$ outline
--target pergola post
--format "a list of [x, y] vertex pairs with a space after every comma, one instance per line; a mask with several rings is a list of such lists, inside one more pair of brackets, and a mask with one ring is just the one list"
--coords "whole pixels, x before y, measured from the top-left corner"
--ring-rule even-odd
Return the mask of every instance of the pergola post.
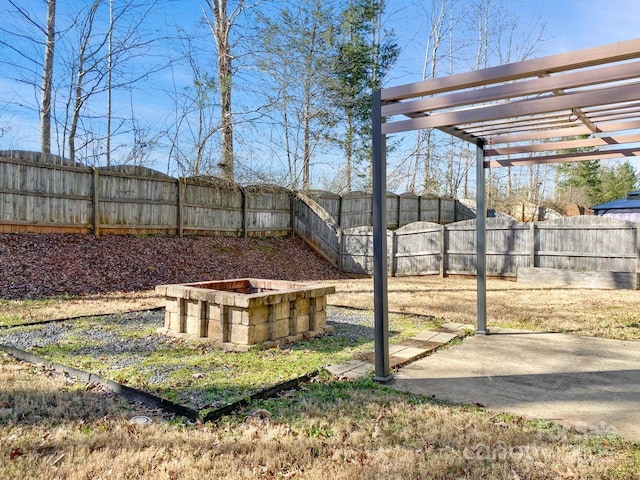
[[476, 143], [476, 243], [477, 285], [477, 334], [488, 334], [486, 318], [486, 198], [485, 186], [486, 182], [484, 160], [484, 141], [480, 139]]
[[393, 376], [390, 372], [388, 332], [388, 300], [387, 277], [386, 192], [386, 136], [382, 132], [383, 117], [382, 113], [381, 90], [375, 90], [372, 97], [372, 125], [373, 129], [372, 138], [373, 162], [372, 168], [373, 186], [373, 222], [374, 286], [374, 315], [375, 347], [375, 381], [385, 383], [391, 380]]

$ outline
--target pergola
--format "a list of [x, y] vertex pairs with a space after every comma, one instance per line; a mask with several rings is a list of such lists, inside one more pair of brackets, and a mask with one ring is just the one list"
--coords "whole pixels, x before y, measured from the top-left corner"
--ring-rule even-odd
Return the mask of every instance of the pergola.
[[640, 156], [640, 39], [628, 41], [382, 89], [373, 93], [373, 182], [375, 352], [375, 378], [382, 382], [390, 379], [388, 336], [386, 215], [386, 135], [421, 129], [436, 129], [476, 145], [477, 267], [477, 334], [487, 334], [486, 303], [486, 231], [485, 170], [489, 168]]

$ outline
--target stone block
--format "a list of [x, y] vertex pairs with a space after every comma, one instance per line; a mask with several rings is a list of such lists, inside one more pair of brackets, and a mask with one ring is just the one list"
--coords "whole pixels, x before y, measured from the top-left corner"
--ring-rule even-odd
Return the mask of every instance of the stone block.
[[186, 310], [185, 321], [185, 332], [199, 337], [204, 336], [205, 332], [204, 329], [205, 311], [204, 307], [205, 303], [197, 300], [187, 300], [185, 303]]
[[269, 308], [265, 305], [259, 305], [257, 306], [253, 306], [249, 308], [248, 313], [248, 322], [253, 325], [256, 324], [264, 323], [268, 321]]
[[235, 294], [233, 298], [233, 305], [240, 308], [248, 308], [250, 303], [250, 300], [247, 295], [241, 294]]
[[322, 296], [318, 297], [315, 297], [315, 301], [314, 306], [316, 312], [320, 311], [324, 311], [326, 308], [326, 297]]
[[206, 302], [211, 302], [215, 301], [215, 292], [211, 290], [199, 288], [192, 288], [190, 294], [190, 299], [194, 300], [198, 300]]
[[309, 314], [305, 315], [299, 315], [295, 317], [290, 317], [289, 328], [289, 335], [296, 335], [300, 334], [309, 330]]
[[230, 337], [229, 339], [232, 343], [244, 345], [249, 345], [263, 342], [268, 339], [268, 324], [266, 323], [255, 325], [249, 325], [233, 324], [229, 325], [230, 329]]
[[170, 297], [181, 298], [189, 298], [190, 289], [188, 287], [180, 285], [168, 285], [166, 291], [166, 296]]
[[316, 330], [320, 329], [326, 325], [326, 311], [317, 311], [310, 315], [309, 330]]
[[225, 330], [229, 328], [225, 323], [220, 320], [215, 320], [209, 319], [207, 323], [207, 329], [206, 336], [212, 340], [220, 342], [228, 341], [228, 339], [224, 336], [229, 337]]
[[180, 328], [180, 318], [178, 313], [174, 312], [165, 311], [165, 322], [164, 324], [165, 328], [178, 332]]
[[228, 322], [232, 324], [245, 325], [249, 325], [249, 313], [247, 310], [237, 307], [228, 307]]
[[207, 309], [208, 307], [208, 317], [209, 321], [222, 321], [223, 319], [223, 307], [219, 305], [209, 303]]
[[286, 319], [288, 320], [290, 313], [290, 302], [281, 302], [276, 304], [271, 307], [273, 315], [270, 317], [270, 321], [276, 321]]
[[289, 336], [289, 318], [283, 318], [285, 319], [280, 319], [267, 323], [269, 330], [269, 339], [274, 340], [279, 338]]
[[165, 311], [168, 312], [176, 313], [180, 312], [182, 306], [181, 303], [181, 299], [173, 297], [170, 297], [165, 299]]
[[310, 300], [307, 298], [300, 298], [295, 301], [295, 305], [296, 315], [299, 316], [304, 315], [308, 315], [310, 310]]

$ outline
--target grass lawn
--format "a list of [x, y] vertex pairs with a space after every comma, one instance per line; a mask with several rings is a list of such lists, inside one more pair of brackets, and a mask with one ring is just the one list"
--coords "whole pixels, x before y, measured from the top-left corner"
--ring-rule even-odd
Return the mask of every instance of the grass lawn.
[[[0, 363], [0, 478], [21, 479], [157, 478], [162, 479], [216, 478], [385, 479], [397, 478], [540, 479], [640, 479], [640, 447], [612, 435], [581, 435], [548, 422], [490, 413], [476, 407], [446, 405], [432, 399], [396, 392], [366, 379], [350, 383], [323, 376], [299, 389], [254, 404], [247, 410], [211, 425], [189, 424], [123, 401], [117, 396], [2, 356]], [[234, 399], [271, 382], [302, 374], [328, 363], [344, 361], [372, 348], [371, 339], [336, 335], [319, 338], [294, 348], [228, 354], [193, 342], [178, 342], [150, 352], [124, 352], [114, 355], [88, 354], [81, 332], [104, 329], [97, 339], [114, 333], [141, 340], [155, 332], [150, 327], [112, 328], [101, 316], [72, 321], [76, 335], [34, 348], [35, 352], [71, 366], [97, 371], [105, 376], [158, 393], [197, 408], [215, 407], [215, 401]], [[493, 280], [488, 283], [489, 325], [523, 328], [637, 340], [640, 330], [640, 291], [561, 290]], [[475, 312], [475, 280], [456, 278], [389, 278], [391, 311], [428, 315], [455, 322], [473, 323]], [[44, 319], [124, 311], [161, 304], [149, 291], [133, 295], [117, 294], [92, 298], [0, 301], [0, 325], [16, 325]], [[337, 291], [330, 303], [371, 309], [371, 279], [336, 281]], [[432, 325], [423, 316], [391, 315], [392, 341], [398, 341]], [[149, 425], [130, 424], [131, 417], [144, 414], [155, 420]], [[140, 354], [144, 365], [125, 365], [128, 356]], [[0, 334], [40, 327], [1, 328]]]
[[[343, 363], [373, 350], [373, 317], [370, 311], [351, 311], [347, 312], [361, 324], [357, 326], [339, 322], [335, 324], [335, 333], [282, 347], [263, 350], [257, 349], [246, 352], [228, 352], [209, 344], [172, 338], [156, 333], [156, 329], [163, 325], [164, 313], [160, 311], [82, 318], [61, 323], [19, 326], [0, 330], [0, 343], [14, 345], [51, 361], [97, 374], [105, 378], [145, 391], [204, 413], [241, 399], [255, 392], [318, 370], [330, 364]], [[442, 322], [409, 315], [391, 314], [390, 319], [391, 343], [396, 343], [417, 333], [437, 326]], [[346, 310], [329, 306], [328, 319], [338, 318], [331, 313]], [[24, 347], [19, 342], [27, 335], [36, 340]]]
[[[581, 436], [547, 422], [489, 413], [472, 406], [447, 406], [422, 397], [399, 393], [366, 380], [343, 383], [324, 377], [298, 391], [284, 392], [280, 397], [254, 404], [249, 410], [214, 424], [188, 424], [127, 403], [116, 396], [91, 389], [41, 369], [18, 363], [4, 356], [0, 360], [0, 477], [8, 479], [189, 479], [204, 478], [249, 479], [419, 479], [631, 479], [640, 477], [640, 449], [612, 436]], [[150, 416], [154, 421], [147, 425], [132, 424], [129, 419], [138, 415]]]
[[[625, 340], [640, 340], [640, 290], [600, 290], [560, 288], [534, 284], [525, 284], [505, 280], [489, 279], [487, 283], [487, 326], [557, 332]], [[399, 312], [425, 314], [455, 322], [474, 324], [476, 312], [476, 278], [424, 276], [420, 277], [396, 277], [388, 279], [389, 297], [389, 310]], [[336, 294], [330, 296], [330, 303], [368, 309], [373, 309], [373, 281], [369, 278], [336, 281]]]

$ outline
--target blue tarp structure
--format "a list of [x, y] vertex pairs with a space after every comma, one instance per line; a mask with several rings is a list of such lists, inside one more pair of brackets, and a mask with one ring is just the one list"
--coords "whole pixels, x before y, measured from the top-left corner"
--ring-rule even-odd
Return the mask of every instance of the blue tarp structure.
[[627, 197], [608, 202], [595, 206], [591, 207], [595, 214], [595, 215], [608, 217], [635, 222], [640, 222], [640, 190], [628, 193]]

